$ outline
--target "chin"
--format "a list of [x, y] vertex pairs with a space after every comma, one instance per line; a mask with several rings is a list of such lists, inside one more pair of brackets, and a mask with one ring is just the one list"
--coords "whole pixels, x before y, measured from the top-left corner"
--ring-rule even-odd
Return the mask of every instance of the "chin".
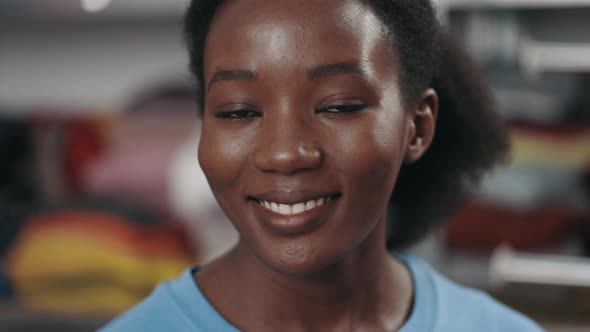
[[337, 262], [337, 255], [332, 255], [328, 253], [327, 248], [319, 248], [308, 243], [304, 240], [299, 241], [294, 241], [284, 245], [273, 253], [270, 257], [265, 255], [267, 259], [263, 259], [264, 263], [272, 269], [281, 274], [299, 277], [305, 277], [320, 273]]

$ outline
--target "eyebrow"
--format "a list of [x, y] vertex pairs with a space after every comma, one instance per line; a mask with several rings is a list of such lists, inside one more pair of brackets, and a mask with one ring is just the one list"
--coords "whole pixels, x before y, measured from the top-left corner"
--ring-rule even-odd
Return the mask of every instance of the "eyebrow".
[[256, 73], [252, 70], [238, 69], [218, 69], [214, 74], [208, 84], [208, 87], [211, 87], [214, 83], [222, 81], [250, 80], [254, 80], [258, 77]]
[[[350, 62], [345, 61], [328, 64], [322, 64], [312, 68], [307, 71], [307, 75], [309, 80], [317, 79], [323, 77], [335, 75], [354, 74], [359, 74], [370, 81], [370, 77], [361, 68], [357, 62]], [[215, 82], [225, 81], [248, 80], [256, 80], [258, 77], [257, 73], [251, 70], [243, 69], [217, 69], [208, 84], [209, 89]]]
[[366, 78], [369, 78], [361, 68], [357, 62], [336, 62], [338, 63], [326, 64], [322, 64], [308, 70], [308, 79], [312, 80], [315, 79], [327, 76], [335, 75], [352, 74], [360, 74]]

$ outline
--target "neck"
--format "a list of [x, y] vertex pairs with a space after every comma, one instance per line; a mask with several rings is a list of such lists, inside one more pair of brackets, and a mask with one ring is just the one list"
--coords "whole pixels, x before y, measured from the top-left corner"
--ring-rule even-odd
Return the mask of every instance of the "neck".
[[[214, 288], [216, 294], [204, 292], [213, 303], [218, 296], [224, 298], [217, 308], [231, 321], [245, 330], [275, 330], [273, 328], [291, 326], [295, 330], [346, 330], [351, 329], [394, 330], [400, 327], [407, 315], [411, 298], [411, 282], [408, 274], [402, 264], [391, 258], [386, 249], [382, 231], [375, 231], [348, 255], [337, 262], [321, 270], [305, 276], [288, 275], [274, 270], [258, 259], [247, 246], [240, 244], [227, 255], [212, 266], [211, 272], [222, 285]], [[214, 273], [216, 264], [219, 266], [219, 273]], [[205, 278], [203, 287], [207, 287]]]

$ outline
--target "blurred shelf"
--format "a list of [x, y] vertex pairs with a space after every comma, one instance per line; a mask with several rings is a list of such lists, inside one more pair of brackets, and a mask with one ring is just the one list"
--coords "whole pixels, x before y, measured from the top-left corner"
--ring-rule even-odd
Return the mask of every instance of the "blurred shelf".
[[498, 247], [492, 255], [490, 265], [490, 278], [498, 284], [511, 283], [525, 283], [543, 285], [568, 286], [590, 288], [590, 259], [576, 256], [539, 254], [523, 253], [515, 251], [506, 245]]
[[443, 6], [450, 9], [522, 9], [561, 8], [584, 7], [590, 7], [590, 0], [439, 0], [438, 3]]
[[529, 41], [522, 41], [519, 53], [519, 59], [525, 72], [534, 74], [546, 72], [575, 73], [586, 73], [590, 72], [590, 44], [580, 43], [576, 44], [572, 43], [545, 42]]
[[35, 22], [40, 21], [58, 22], [62, 21], [71, 22], [82, 22], [86, 23], [97, 22], [109, 22], [114, 20], [135, 21], [170, 20], [180, 20], [189, 3], [189, 0], [119, 0], [113, 1], [103, 10], [93, 12], [85, 10], [80, 0], [60, 0], [57, 5], [53, 1], [39, 0], [21, 0], [19, 1], [0, 1], [0, 17], [4, 21], [29, 21], [33, 18]]

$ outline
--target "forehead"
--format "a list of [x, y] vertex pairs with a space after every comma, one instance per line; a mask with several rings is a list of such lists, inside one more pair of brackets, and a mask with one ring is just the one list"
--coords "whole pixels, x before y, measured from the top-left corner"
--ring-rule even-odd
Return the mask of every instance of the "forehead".
[[322, 0], [312, 1], [282, 0], [228, 0], [219, 8], [213, 20], [206, 40], [204, 59], [206, 78], [218, 67], [236, 67], [254, 69], [270, 69], [274, 64], [283, 69], [287, 63], [308, 66], [332, 61], [355, 60], [362, 64], [363, 61], [384, 62], [385, 66], [392, 67], [392, 53], [388, 39], [387, 29], [367, 5], [355, 0]]

